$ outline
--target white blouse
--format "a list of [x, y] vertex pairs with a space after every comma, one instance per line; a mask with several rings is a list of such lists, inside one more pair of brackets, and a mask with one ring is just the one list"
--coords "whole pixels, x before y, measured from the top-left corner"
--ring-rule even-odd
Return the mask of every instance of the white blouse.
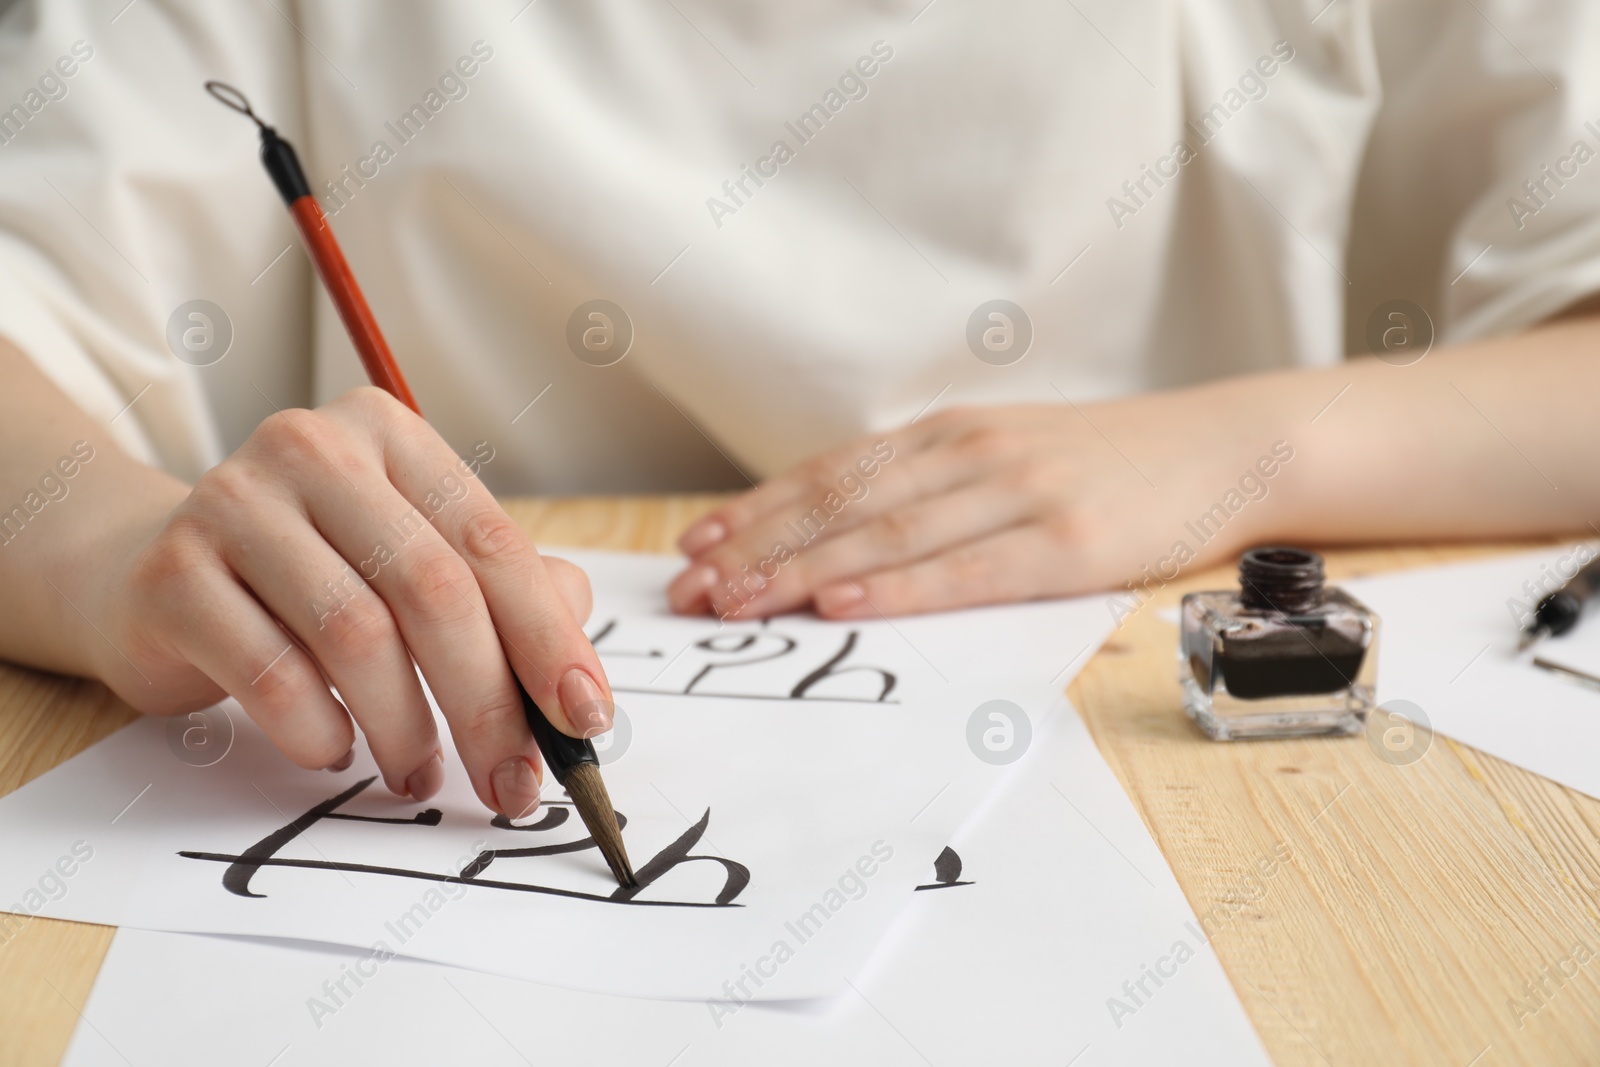
[[1328, 364], [1367, 347], [1368, 321], [1396, 299], [1423, 309], [1442, 343], [1523, 328], [1600, 288], [1600, 6], [1573, 0], [1098, 0], [962, 3], [955, 0], [599, 0], [593, 3], [195, 0], [0, 0], [0, 331], [138, 454], [192, 478], [240, 443], [273, 408], [321, 403], [364, 379], [258, 158], [255, 127], [201, 91], [208, 77], [236, 84], [293, 143], [425, 413], [457, 451], [494, 450], [481, 475], [496, 491], [581, 492], [742, 486], [848, 437], [954, 404], [1078, 402], [1269, 368]]

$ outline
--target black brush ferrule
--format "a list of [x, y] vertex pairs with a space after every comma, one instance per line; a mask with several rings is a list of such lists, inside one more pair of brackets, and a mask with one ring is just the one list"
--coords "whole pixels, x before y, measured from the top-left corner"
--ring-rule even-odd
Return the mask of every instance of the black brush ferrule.
[[273, 182], [286, 204], [292, 204], [302, 197], [311, 195], [311, 190], [293, 147], [288, 141], [278, 136], [272, 127], [263, 126], [261, 132], [261, 159]]

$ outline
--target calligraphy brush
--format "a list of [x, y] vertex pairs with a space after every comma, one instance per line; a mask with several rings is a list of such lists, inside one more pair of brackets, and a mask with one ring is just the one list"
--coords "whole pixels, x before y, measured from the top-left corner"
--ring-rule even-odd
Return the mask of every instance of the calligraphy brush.
[[[249, 117], [260, 129], [262, 162], [289, 210], [306, 249], [345, 326], [372, 383], [389, 392], [418, 415], [422, 414], [389, 348], [320, 207], [311, 190], [292, 146], [256, 115], [240, 90], [217, 81], [206, 81], [205, 89], [223, 104]], [[621, 887], [638, 885], [625, 850], [616, 815], [598, 768], [597, 752], [589, 740], [569, 737], [555, 729], [518, 680], [525, 716], [548, 768], [568, 792], [580, 816]]]

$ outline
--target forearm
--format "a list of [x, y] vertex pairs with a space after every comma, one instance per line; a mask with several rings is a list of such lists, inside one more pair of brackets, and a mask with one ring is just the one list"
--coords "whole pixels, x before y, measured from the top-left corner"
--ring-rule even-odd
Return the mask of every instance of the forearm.
[[1295, 449], [1295, 461], [1276, 490], [1279, 500], [1261, 512], [1259, 534], [1310, 543], [1589, 534], [1600, 513], [1600, 422], [1593, 410], [1600, 393], [1600, 317], [1559, 321], [1520, 335], [1433, 351], [1415, 365], [1398, 367], [1365, 357], [1325, 370], [1285, 372], [1219, 382], [1176, 394], [1193, 417], [1250, 427], [1262, 441], [1284, 439]]
[[181, 481], [133, 459], [117, 447], [108, 428], [90, 418], [14, 347], [0, 338], [0, 476], [0, 596], [9, 609], [0, 614], [0, 659], [68, 673], [91, 675], [100, 638], [80, 613], [93, 586], [85, 579], [109, 553], [127, 549], [127, 531], [141, 524], [158, 525], [188, 491]]

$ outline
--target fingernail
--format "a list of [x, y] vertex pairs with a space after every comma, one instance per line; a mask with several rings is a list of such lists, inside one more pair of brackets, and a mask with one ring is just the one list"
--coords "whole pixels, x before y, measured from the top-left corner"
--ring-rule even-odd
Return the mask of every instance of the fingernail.
[[540, 786], [536, 771], [529, 759], [519, 756], [506, 759], [494, 771], [491, 778], [497, 804], [501, 813], [514, 820], [523, 818], [532, 813], [539, 805]]
[[340, 758], [325, 769], [331, 772], [341, 772], [347, 769], [353, 764], [354, 758], [354, 752], [353, 747]]
[[612, 729], [614, 713], [611, 703], [604, 696], [597, 682], [584, 669], [575, 667], [567, 672], [558, 685], [557, 695], [569, 722], [585, 739]]
[[728, 534], [728, 529], [724, 523], [715, 519], [699, 521], [689, 527], [680, 538], [679, 547], [682, 552], [691, 557], [697, 556], [725, 540]]
[[692, 607], [715, 586], [719, 576], [716, 569], [708, 564], [702, 564], [690, 568], [679, 574], [671, 583], [668, 590], [669, 599], [679, 611]]
[[817, 591], [814, 595], [814, 601], [817, 612], [823, 615], [844, 614], [860, 608], [865, 602], [864, 594], [854, 583], [840, 583]]
[[444, 779], [441, 753], [435, 752], [427, 761], [407, 778], [405, 783], [407, 795], [416, 801], [424, 801], [435, 795], [441, 789]]

